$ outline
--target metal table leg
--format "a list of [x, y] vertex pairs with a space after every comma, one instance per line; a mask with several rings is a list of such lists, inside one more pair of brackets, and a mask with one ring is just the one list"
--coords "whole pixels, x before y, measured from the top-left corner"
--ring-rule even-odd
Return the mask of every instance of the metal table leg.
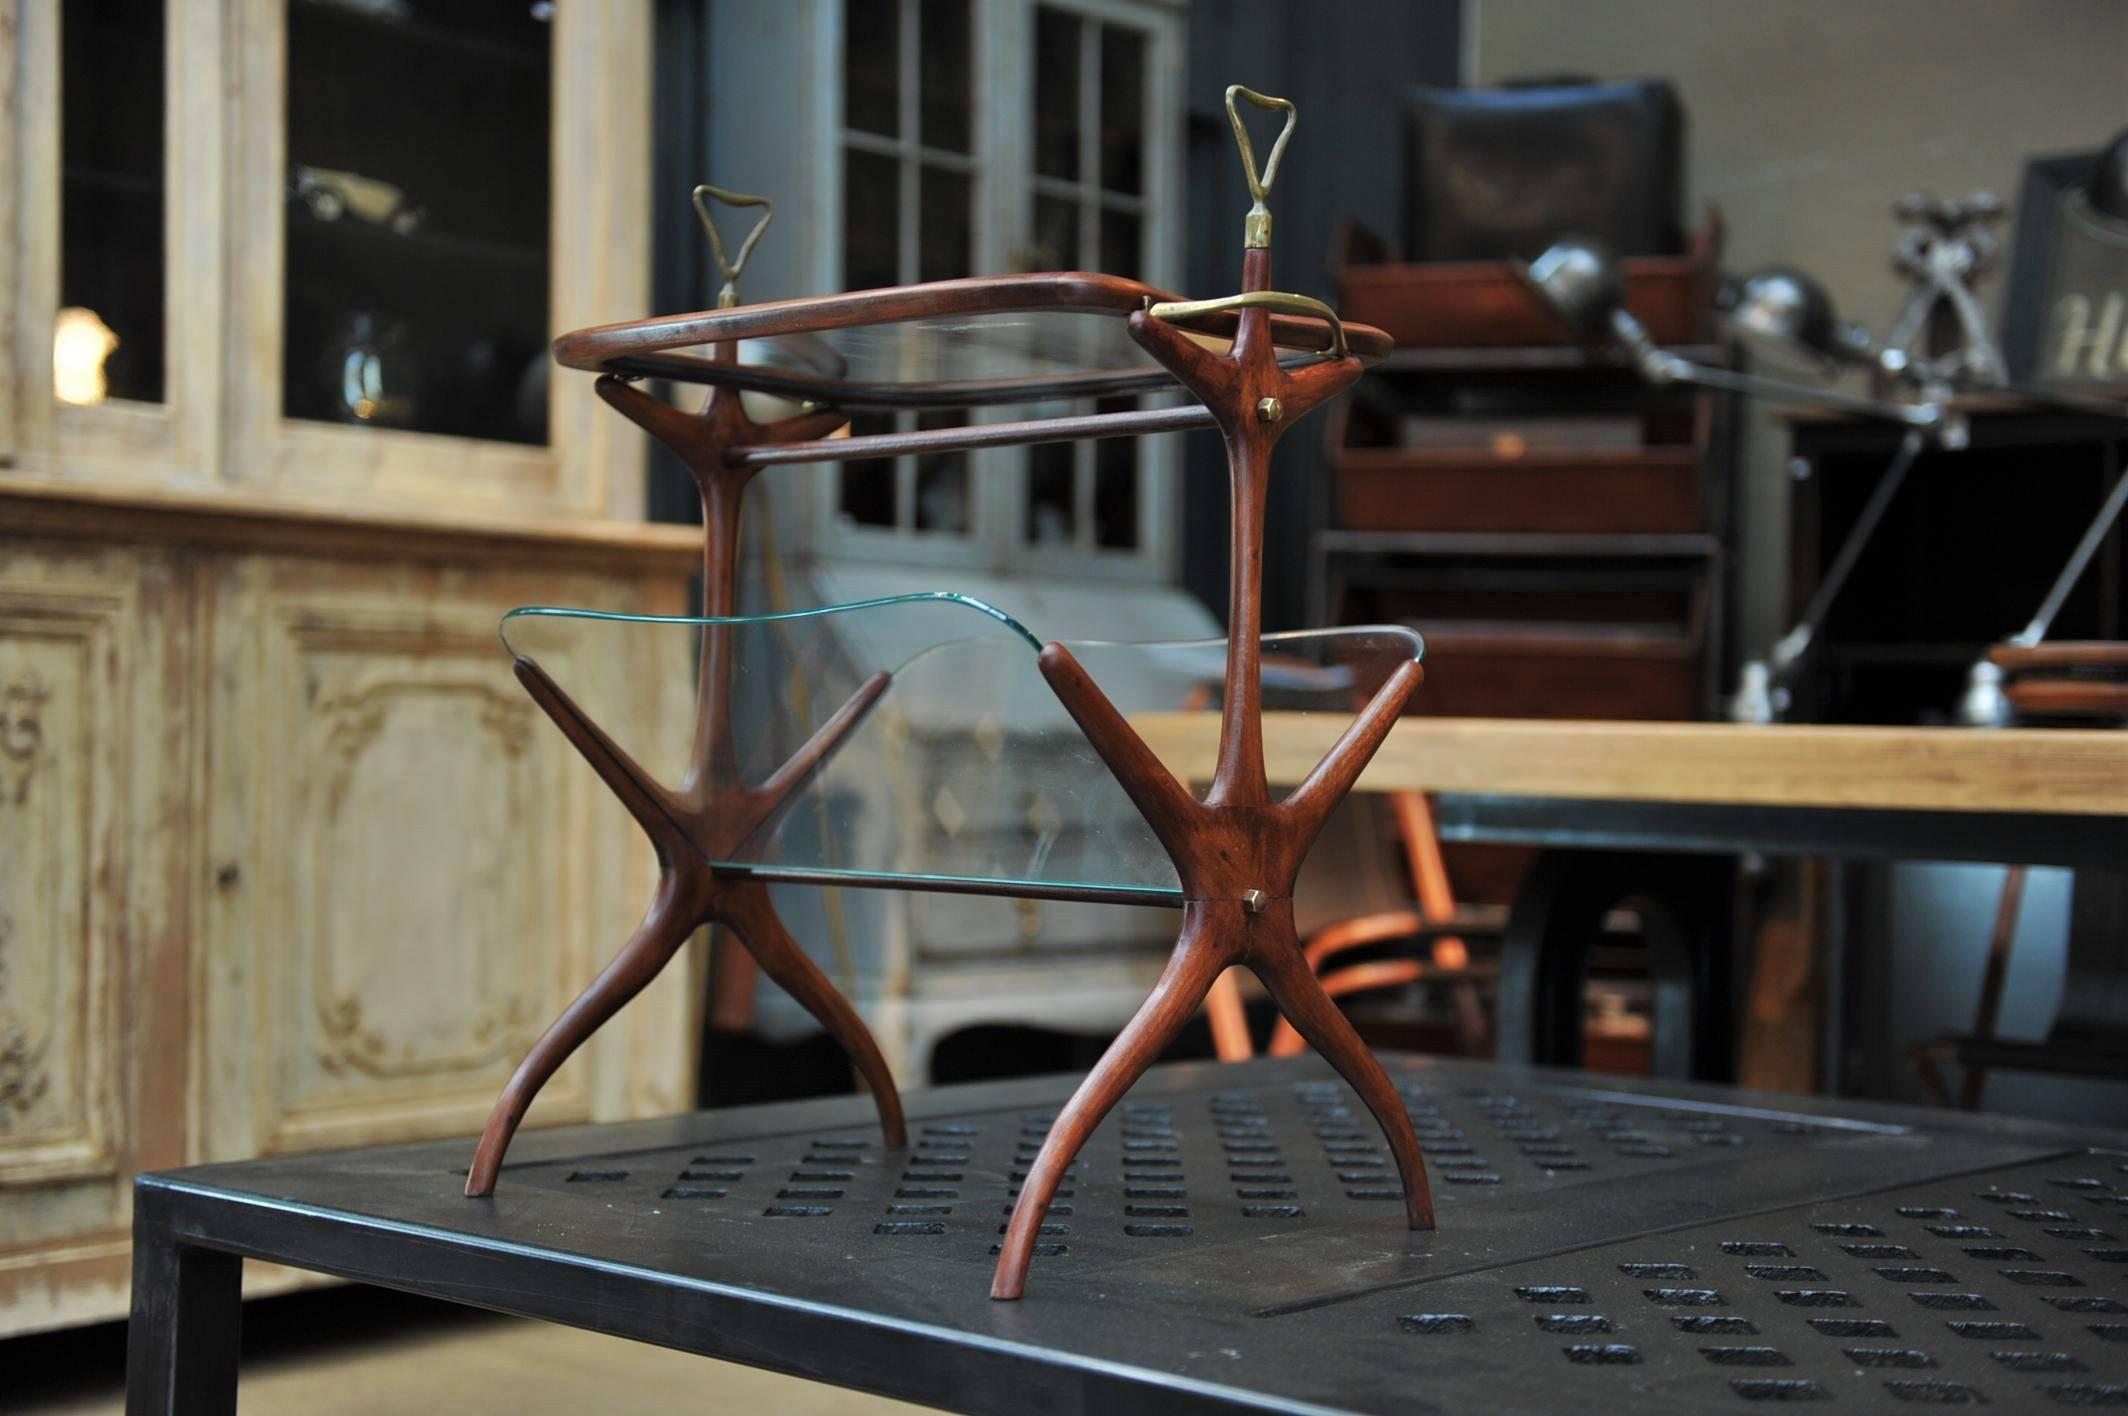
[[241, 1259], [236, 1255], [183, 1243], [170, 1229], [157, 1204], [142, 1196], [136, 1207], [133, 1246], [132, 1302], [127, 1354], [127, 1416], [233, 1416], [237, 1408], [238, 1353], [241, 1322]]
[[1497, 1060], [1578, 1067], [1583, 1053], [1583, 991], [1589, 953], [1607, 911], [1629, 904], [1641, 911], [1654, 995], [1654, 1067], [1656, 1076], [1726, 1080], [1734, 1068], [1734, 861], [1728, 858], [1629, 852], [1567, 850], [1541, 854], [1516, 895], [1500, 951]]

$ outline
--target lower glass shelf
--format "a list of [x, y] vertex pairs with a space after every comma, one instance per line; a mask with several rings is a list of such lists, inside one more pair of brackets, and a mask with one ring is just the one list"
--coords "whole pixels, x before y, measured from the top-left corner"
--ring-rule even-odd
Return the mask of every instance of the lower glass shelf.
[[[706, 811], [738, 789], [781, 792], [781, 804], [740, 840], [704, 854], [714, 866], [773, 880], [1180, 906], [1183, 893], [1166, 851], [1041, 675], [1039, 639], [1004, 611], [966, 596], [938, 591], [772, 615], [712, 619], [621, 615], [554, 607], [525, 607], [505, 617], [501, 634], [512, 655], [544, 672], [657, 783]], [[1390, 671], [1423, 653], [1419, 636], [1403, 627], [1352, 627], [1263, 637], [1264, 708], [1349, 720]], [[1156, 643], [1068, 642], [1064, 644], [1124, 715], [1218, 712], [1224, 696], [1225, 640]], [[694, 693], [693, 741], [631, 741], [647, 697]], [[806, 771], [788, 767], [819, 733], [830, 738]]]

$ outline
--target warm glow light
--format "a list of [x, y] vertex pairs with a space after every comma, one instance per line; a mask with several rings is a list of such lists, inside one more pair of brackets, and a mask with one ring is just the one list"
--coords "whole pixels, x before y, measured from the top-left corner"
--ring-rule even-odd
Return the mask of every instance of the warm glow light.
[[1435, 941], [1432, 952], [1434, 964], [1439, 968], [1448, 971], [1460, 971], [1469, 967], [1470, 957], [1468, 947], [1460, 938], [1442, 937]]
[[80, 405], [101, 403], [108, 393], [104, 364], [110, 353], [119, 346], [119, 338], [94, 311], [83, 307], [63, 307], [56, 314], [53, 338], [53, 369], [54, 395], [62, 402]]

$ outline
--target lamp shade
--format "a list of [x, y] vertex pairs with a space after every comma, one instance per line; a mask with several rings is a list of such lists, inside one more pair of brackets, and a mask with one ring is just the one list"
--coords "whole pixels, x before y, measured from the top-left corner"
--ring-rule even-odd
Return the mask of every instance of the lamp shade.
[[1554, 316], [1585, 339], [1600, 340], [1611, 336], [1613, 314], [1624, 306], [1625, 286], [1623, 267], [1607, 248], [1591, 239], [1568, 237], [1553, 244], [1522, 270], [1527, 283]]
[[1837, 320], [1828, 293], [1812, 276], [1789, 267], [1771, 267], [1748, 276], [1737, 288], [1729, 314], [1730, 323], [1741, 334], [1829, 358], [1838, 357], [1843, 353]]

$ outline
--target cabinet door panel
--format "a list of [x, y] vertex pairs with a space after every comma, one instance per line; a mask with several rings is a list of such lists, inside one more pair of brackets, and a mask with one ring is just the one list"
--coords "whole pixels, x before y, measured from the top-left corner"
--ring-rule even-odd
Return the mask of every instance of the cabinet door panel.
[[0, 541], [0, 1331], [69, 1320], [85, 1281], [106, 1287], [121, 1274], [132, 1170], [182, 1160], [183, 1027], [152, 1015], [142, 999], [159, 994], [179, 1021], [186, 1010], [181, 844], [162, 830], [181, 814], [189, 715], [184, 693], [167, 691], [185, 651], [185, 601], [170, 565], [135, 553], [36, 547]]
[[[651, 862], [638, 834], [515, 682], [494, 630], [504, 608], [556, 592], [611, 604], [612, 586], [253, 559], [218, 577], [212, 615], [216, 674], [212, 762], [216, 891], [210, 1038], [223, 1091], [210, 1096], [216, 1153], [269, 1152], [474, 1131], [524, 1050], [624, 938], [647, 892]], [[570, 1063], [542, 1093], [535, 1121], [587, 1120], [628, 1108], [629, 1032], [656, 1031], [669, 1044], [651, 1053], [673, 1073], [667, 1097], [684, 1105], [672, 1009], [653, 1001]], [[602, 647], [589, 637], [559, 650], [557, 673], [625, 672], [586, 661]]]

